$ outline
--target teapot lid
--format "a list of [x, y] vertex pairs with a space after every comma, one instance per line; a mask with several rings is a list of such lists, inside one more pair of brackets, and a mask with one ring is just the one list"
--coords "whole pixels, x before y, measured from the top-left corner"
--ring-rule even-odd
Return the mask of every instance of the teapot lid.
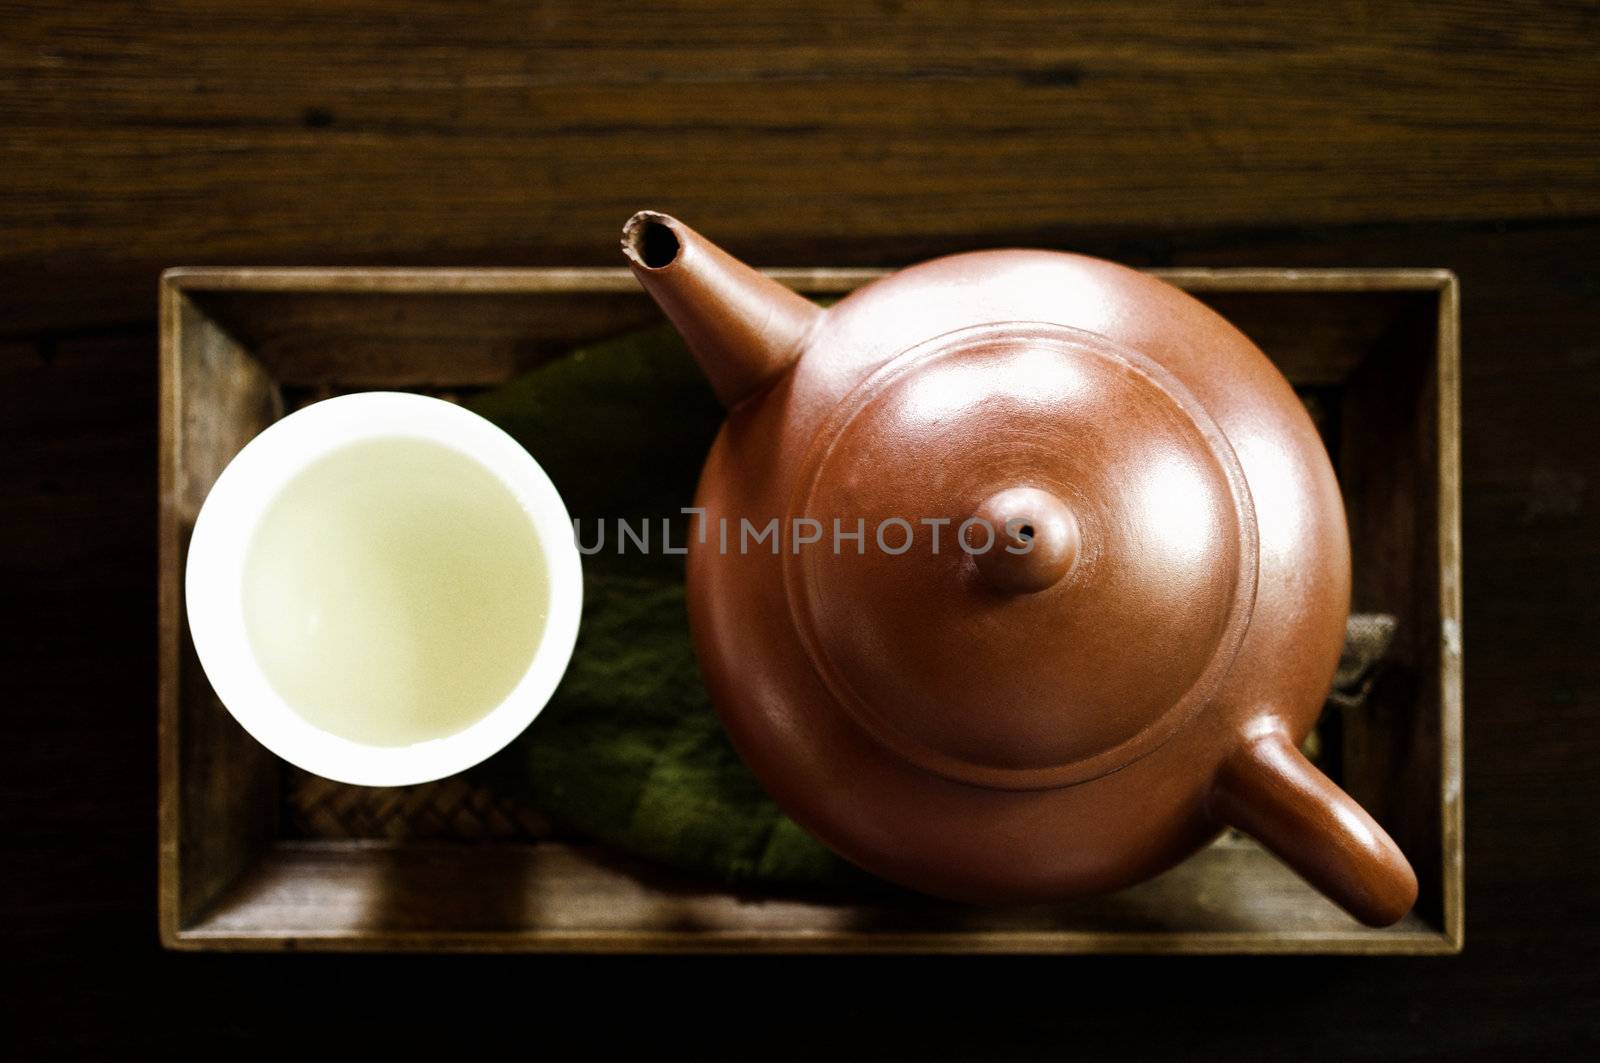
[[787, 525], [806, 518], [827, 531], [819, 542], [784, 555], [784, 582], [792, 617], [815, 667], [838, 703], [885, 746], [926, 769], [966, 783], [1005, 789], [1034, 789], [1083, 782], [1116, 770], [1158, 746], [1211, 697], [1232, 665], [1253, 610], [1258, 556], [1255, 512], [1240, 464], [1224, 434], [1182, 384], [1153, 360], [1095, 333], [1046, 323], [1014, 323], [959, 330], [915, 346], [883, 366], [843, 398], [807, 454]]

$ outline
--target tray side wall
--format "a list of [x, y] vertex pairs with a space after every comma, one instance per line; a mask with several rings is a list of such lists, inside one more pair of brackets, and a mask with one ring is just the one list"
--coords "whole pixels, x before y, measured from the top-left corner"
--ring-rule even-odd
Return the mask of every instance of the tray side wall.
[[179, 286], [163, 280], [161, 292], [161, 358], [159, 566], [159, 901], [163, 941], [171, 943], [259, 857], [276, 830], [279, 774], [274, 759], [245, 733], [217, 701], [192, 649], [182, 602], [182, 573], [188, 540], [201, 503], [224, 466], [243, 445], [282, 414], [277, 389], [261, 365], [191, 302]]

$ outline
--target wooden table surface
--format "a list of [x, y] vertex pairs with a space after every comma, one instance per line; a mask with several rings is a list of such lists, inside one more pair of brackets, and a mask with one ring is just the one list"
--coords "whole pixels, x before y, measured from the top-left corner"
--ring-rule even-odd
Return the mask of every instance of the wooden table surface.
[[[0, 998], [0, 1052], [17, 1059], [110, 1046], [264, 1054], [309, 1044], [466, 1044], [461, 1033], [505, 1024], [535, 1052], [558, 1038], [597, 1056], [983, 1058], [1120, 1051], [1204, 1058], [1516, 1058], [1570, 1054], [1600, 1034], [1600, 825], [1600, 320], [1600, 12], [1593, 3], [1046, 4], [958, 3], [657, 4], [206, 0], [192, 3], [0, 3], [0, 381], [6, 754], [0, 778], [0, 908], [10, 986]], [[1442, 266], [1461, 274], [1464, 315], [1467, 951], [1441, 959], [966, 959], [197, 956], [160, 953], [155, 932], [155, 280], [174, 264], [616, 264], [619, 224], [639, 206], [672, 210], [757, 264], [902, 264], [933, 253], [1011, 242], [1079, 249], [1142, 265]]]

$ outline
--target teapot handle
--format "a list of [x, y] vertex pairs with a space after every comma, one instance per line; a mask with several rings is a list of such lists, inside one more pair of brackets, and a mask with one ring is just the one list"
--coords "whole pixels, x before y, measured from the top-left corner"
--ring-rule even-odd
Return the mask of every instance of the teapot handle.
[[1224, 762], [1215, 781], [1210, 807], [1214, 818], [1257, 839], [1320, 891], [1369, 926], [1387, 926], [1400, 920], [1414, 905], [1419, 888], [1413, 869], [1394, 841], [1354, 800], [1314, 766], [1274, 721], [1274, 725], [1250, 736]]

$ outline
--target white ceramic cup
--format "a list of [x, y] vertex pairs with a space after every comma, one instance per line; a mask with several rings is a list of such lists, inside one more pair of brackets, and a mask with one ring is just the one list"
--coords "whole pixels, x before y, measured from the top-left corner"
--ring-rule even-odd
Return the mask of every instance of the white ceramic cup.
[[[222, 472], [199, 513], [189, 547], [185, 578], [188, 623], [198, 658], [219, 699], [248, 733], [281, 758], [309, 772], [340, 782], [387, 786], [414, 784], [445, 777], [479, 763], [504, 747], [533, 721], [550, 698], [568, 665], [576, 638], [582, 603], [581, 563], [566, 507], [545, 472], [515, 440], [484, 418], [445, 401], [404, 393], [371, 392], [333, 398], [308, 406], [276, 422], [248, 444]], [[248, 634], [243, 597], [246, 558], [257, 526], [282, 489], [313, 462], [354, 443], [397, 437], [432, 442], [467, 456], [506, 487], [529, 518], [546, 570], [548, 608], [542, 632], [525, 673], [503, 700], [474, 723], [445, 736], [401, 746], [371, 746], [322, 730], [295, 711], [275, 689], [258, 662]]]

